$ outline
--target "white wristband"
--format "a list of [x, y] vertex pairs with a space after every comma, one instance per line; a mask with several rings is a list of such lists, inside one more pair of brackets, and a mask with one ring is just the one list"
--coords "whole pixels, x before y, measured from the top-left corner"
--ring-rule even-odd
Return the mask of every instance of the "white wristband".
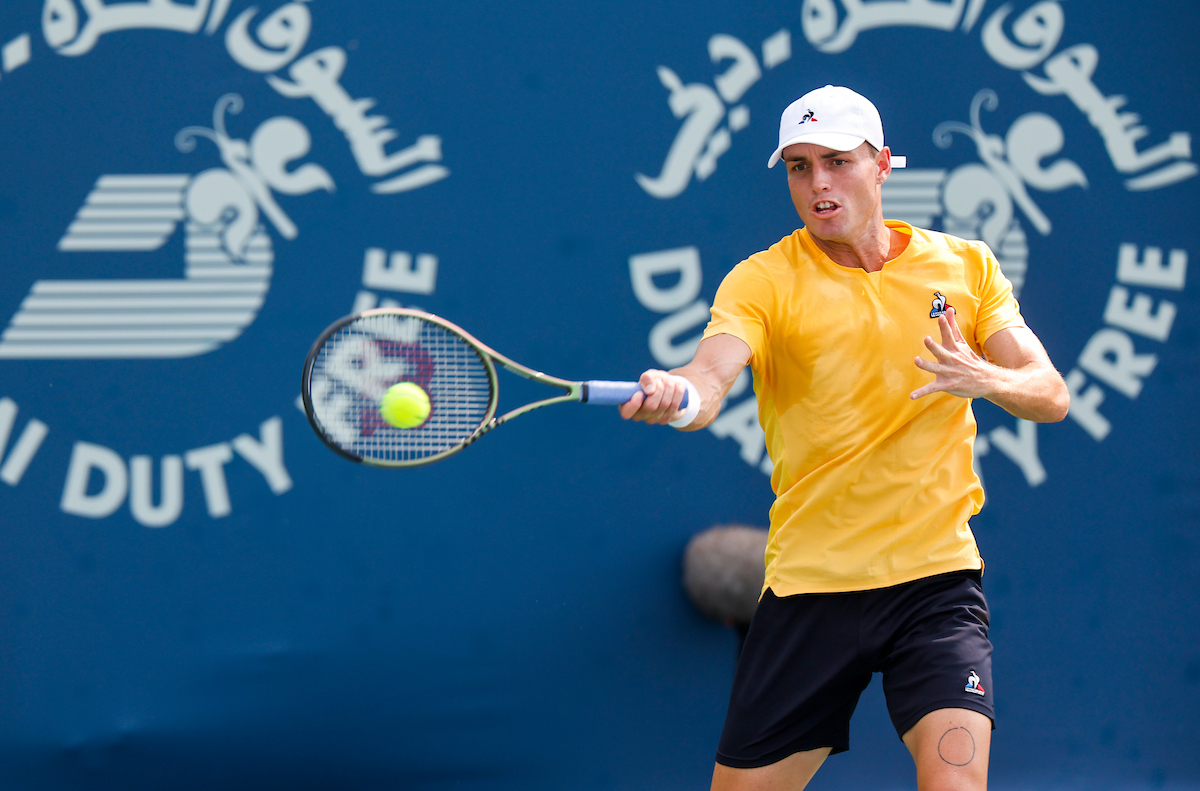
[[685, 377], [679, 376], [673, 376], [673, 379], [684, 384], [687, 389], [687, 404], [681, 417], [669, 423], [671, 427], [679, 429], [686, 427], [694, 421], [700, 412], [701, 406], [701, 400], [697, 390], [691, 381]]

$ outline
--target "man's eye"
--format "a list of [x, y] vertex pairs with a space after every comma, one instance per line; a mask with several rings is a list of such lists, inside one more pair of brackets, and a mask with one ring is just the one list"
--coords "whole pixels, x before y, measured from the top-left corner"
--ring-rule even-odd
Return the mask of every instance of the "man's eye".
[[832, 161], [836, 165], [841, 165], [846, 164], [847, 160], [840, 159], [836, 159]]

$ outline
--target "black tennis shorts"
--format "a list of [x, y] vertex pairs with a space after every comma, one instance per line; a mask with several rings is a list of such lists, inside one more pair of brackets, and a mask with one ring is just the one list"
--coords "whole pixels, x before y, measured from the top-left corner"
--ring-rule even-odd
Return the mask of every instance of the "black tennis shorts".
[[772, 764], [796, 752], [825, 747], [836, 753], [849, 749], [849, 720], [874, 671], [880, 673], [892, 723], [901, 737], [927, 713], [948, 707], [975, 710], [994, 720], [988, 609], [977, 572], [954, 572], [881, 589], [844, 593], [802, 594], [778, 598], [768, 589], [756, 610], [739, 659], [724, 729], [719, 743], [717, 762], [734, 768], [752, 768]]

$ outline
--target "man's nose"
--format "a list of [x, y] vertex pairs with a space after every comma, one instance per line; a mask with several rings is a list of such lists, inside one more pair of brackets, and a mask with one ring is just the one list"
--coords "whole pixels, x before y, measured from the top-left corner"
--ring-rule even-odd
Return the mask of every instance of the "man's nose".
[[819, 163], [812, 168], [813, 177], [812, 184], [813, 192], [820, 192], [828, 190], [831, 186], [830, 175], [829, 170]]

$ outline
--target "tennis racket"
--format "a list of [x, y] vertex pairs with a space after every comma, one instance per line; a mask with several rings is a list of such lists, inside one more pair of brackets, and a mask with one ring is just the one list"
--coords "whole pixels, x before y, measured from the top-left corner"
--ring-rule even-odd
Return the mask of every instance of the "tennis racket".
[[[503, 423], [538, 408], [570, 401], [607, 405], [623, 404], [642, 389], [637, 382], [573, 381], [550, 376], [512, 361], [445, 319], [416, 310], [384, 308], [344, 317], [327, 328], [314, 343], [305, 362], [302, 384], [302, 405], [313, 428], [323, 442], [346, 459], [382, 467], [411, 467], [438, 461], [458, 452]], [[425, 422], [413, 428], [396, 428], [384, 420], [379, 409], [384, 393], [394, 384], [407, 381], [417, 383], [429, 396], [431, 410]], [[529, 403], [496, 417], [498, 403], [497, 364], [522, 377], [564, 390], [563, 394]]]

